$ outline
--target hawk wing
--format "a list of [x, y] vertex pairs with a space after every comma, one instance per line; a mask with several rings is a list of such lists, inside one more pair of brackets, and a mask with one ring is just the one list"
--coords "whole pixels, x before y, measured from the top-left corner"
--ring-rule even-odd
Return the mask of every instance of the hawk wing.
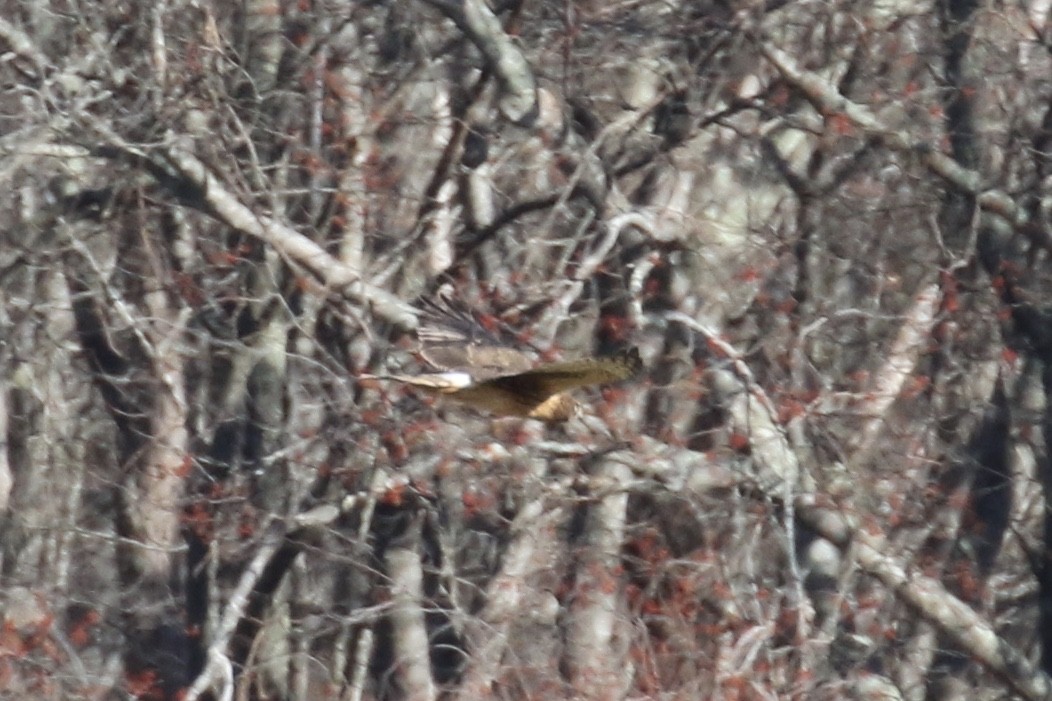
[[512, 346], [512, 332], [504, 327], [502, 334], [489, 331], [474, 312], [461, 306], [441, 292], [434, 297], [422, 300], [423, 322], [417, 332], [421, 345], [420, 354], [431, 365], [442, 370], [468, 372], [477, 379], [486, 379], [526, 371], [535, 365], [535, 356]]
[[477, 381], [468, 373], [450, 372], [413, 376], [392, 376], [388, 377], [455, 400], [499, 415], [528, 417], [550, 422], [564, 421], [573, 416], [577, 408], [576, 402], [565, 393], [574, 388], [623, 380], [634, 376], [642, 370], [642, 363], [637, 349], [633, 348], [617, 355], [546, 364], [528, 371]]
[[489, 387], [514, 394], [539, 404], [560, 393], [580, 387], [614, 382], [631, 378], [642, 370], [642, 362], [637, 348], [632, 348], [616, 355], [545, 364], [524, 372], [506, 375], [475, 383], [476, 388]]
[[430, 364], [443, 372], [412, 376], [402, 375], [384, 376], [495, 414], [535, 418], [550, 422], [567, 420], [577, 411], [577, 404], [566, 392], [577, 387], [615, 382], [633, 377], [643, 369], [638, 349], [632, 348], [616, 355], [536, 365], [534, 355], [510, 346], [515, 335], [497, 319], [479, 316], [440, 292], [436, 297], [421, 300], [423, 322], [417, 332], [421, 344], [420, 355]]
[[535, 364], [530, 355], [514, 349], [501, 346], [467, 345], [459, 346], [448, 346], [432, 345], [421, 348], [420, 354], [428, 363], [441, 370], [469, 372], [476, 379], [483, 380], [527, 370]]

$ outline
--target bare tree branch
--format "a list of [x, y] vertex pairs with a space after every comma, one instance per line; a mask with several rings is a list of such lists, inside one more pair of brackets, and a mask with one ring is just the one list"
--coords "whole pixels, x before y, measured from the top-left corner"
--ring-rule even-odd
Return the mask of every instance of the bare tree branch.
[[506, 118], [515, 124], [530, 125], [538, 114], [536, 84], [532, 69], [521, 51], [504, 31], [500, 21], [483, 0], [424, 0], [445, 14], [458, 25], [484, 56], [488, 67], [496, 74], [501, 87], [500, 108]]
[[623, 623], [621, 598], [615, 575], [625, 534], [628, 498], [625, 486], [631, 478], [631, 470], [614, 458], [606, 458], [599, 463], [594, 481], [604, 488], [589, 507], [575, 572], [575, 596], [570, 608], [568, 626], [567, 664], [571, 684], [581, 698], [622, 698], [624, 686], [634, 671], [614, 662], [623, 659], [616, 647], [618, 629]]
[[163, 155], [184, 178], [200, 190], [205, 201], [212, 212], [225, 223], [233, 228], [258, 238], [319, 277], [325, 287], [361, 303], [369, 305], [378, 315], [407, 330], [415, 329], [417, 322], [416, 311], [409, 305], [386, 291], [373, 287], [361, 279], [360, 273], [335, 258], [310, 239], [275, 219], [252, 211], [227, 190], [202, 162], [190, 153], [178, 147], [171, 147]]
[[493, 685], [500, 672], [500, 664], [506, 652], [510, 626], [519, 613], [529, 584], [528, 577], [545, 564], [554, 543], [550, 536], [554, 531], [553, 526], [563, 518], [562, 508], [549, 508], [549, 498], [538, 498], [525, 505], [516, 516], [511, 531], [516, 534], [502, 557], [501, 569], [493, 578], [487, 589], [486, 604], [478, 616], [468, 621], [465, 633], [469, 644], [469, 660], [461, 685], [461, 698], [466, 700], [484, 698], [493, 693]]
[[964, 650], [1000, 677], [1024, 698], [1034, 701], [1047, 701], [1052, 695], [1052, 680], [1030, 663], [1026, 656], [997, 635], [990, 624], [973, 609], [949, 593], [940, 582], [916, 572], [888, 554], [889, 545], [884, 536], [870, 525], [863, 527], [854, 520], [835, 510], [821, 505], [821, 499], [812, 493], [796, 497], [796, 507], [798, 518], [826, 538], [852, 554], [862, 569], [880, 580], [904, 602], [937, 627]]
[[883, 425], [888, 409], [899, 395], [906, 381], [915, 368], [918, 358], [925, 348], [935, 321], [941, 294], [936, 284], [930, 284], [917, 294], [903, 321], [903, 325], [887, 353], [885, 362], [876, 372], [871, 387], [859, 408], [863, 416], [869, 417], [855, 438], [853, 448], [856, 452], [855, 461], [869, 452]]
[[385, 560], [387, 574], [391, 581], [392, 607], [389, 616], [393, 631], [397, 673], [403, 696], [411, 701], [433, 701], [436, 691], [430, 668], [431, 664], [427, 632], [424, 620], [423, 603], [423, 573], [419, 555], [414, 548], [395, 546], [388, 549]]
[[895, 128], [885, 123], [869, 110], [839, 93], [835, 86], [816, 73], [802, 69], [791, 56], [779, 49], [769, 40], [760, 37], [757, 41], [758, 49], [778, 70], [784, 78], [805, 94], [823, 115], [844, 115], [870, 135], [880, 138], [884, 144], [898, 152], [917, 155], [928, 169], [959, 190], [976, 196], [980, 206], [1004, 219], [1012, 228], [1023, 233], [1047, 250], [1052, 250], [1052, 235], [1039, 227], [1027, 227], [1028, 217], [1011, 196], [997, 188], [984, 188], [982, 174], [963, 167], [952, 157], [939, 151], [935, 145], [919, 141], [905, 128]]

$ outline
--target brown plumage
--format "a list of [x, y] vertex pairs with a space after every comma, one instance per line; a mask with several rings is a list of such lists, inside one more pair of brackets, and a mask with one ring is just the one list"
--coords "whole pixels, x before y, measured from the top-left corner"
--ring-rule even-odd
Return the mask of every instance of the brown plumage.
[[368, 376], [399, 381], [421, 389], [497, 415], [533, 418], [549, 422], [566, 421], [579, 411], [577, 402], [566, 393], [578, 387], [611, 383], [631, 378], [642, 371], [642, 361], [636, 347], [607, 357], [592, 357], [562, 362], [537, 363], [533, 355], [510, 345], [512, 334], [506, 330], [502, 338], [486, 330], [471, 311], [457, 305], [447, 298], [440, 297], [423, 303], [423, 322], [417, 334], [421, 342], [420, 356], [442, 372], [416, 375]]
[[616, 355], [542, 364], [526, 371], [501, 374], [486, 378], [474, 376], [470, 371], [455, 371], [418, 375], [393, 375], [379, 377], [399, 381], [497, 415], [527, 417], [549, 422], [566, 421], [576, 413], [578, 405], [566, 392], [579, 387], [611, 383], [631, 378], [642, 370], [642, 362], [636, 347]]

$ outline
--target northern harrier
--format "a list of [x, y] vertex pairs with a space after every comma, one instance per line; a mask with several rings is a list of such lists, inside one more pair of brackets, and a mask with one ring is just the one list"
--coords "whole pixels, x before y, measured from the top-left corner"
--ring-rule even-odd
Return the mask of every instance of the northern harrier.
[[428, 320], [417, 332], [422, 343], [421, 356], [442, 372], [414, 375], [385, 375], [364, 377], [395, 380], [497, 415], [533, 418], [548, 422], [565, 422], [577, 413], [578, 403], [567, 394], [570, 390], [585, 386], [610, 383], [631, 378], [642, 370], [642, 361], [636, 347], [611, 356], [591, 357], [562, 362], [537, 363], [525, 352], [503, 345], [483, 330], [468, 313], [432, 305], [440, 314], [430, 311]]

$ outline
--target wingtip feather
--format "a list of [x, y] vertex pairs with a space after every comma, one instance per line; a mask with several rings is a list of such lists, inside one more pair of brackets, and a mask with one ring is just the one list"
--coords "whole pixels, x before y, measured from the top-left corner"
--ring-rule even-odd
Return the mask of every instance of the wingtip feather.
[[623, 363], [624, 363], [628, 373], [628, 377], [633, 377], [639, 374], [644, 370], [644, 365], [638, 347], [633, 346], [621, 352], [620, 356]]

